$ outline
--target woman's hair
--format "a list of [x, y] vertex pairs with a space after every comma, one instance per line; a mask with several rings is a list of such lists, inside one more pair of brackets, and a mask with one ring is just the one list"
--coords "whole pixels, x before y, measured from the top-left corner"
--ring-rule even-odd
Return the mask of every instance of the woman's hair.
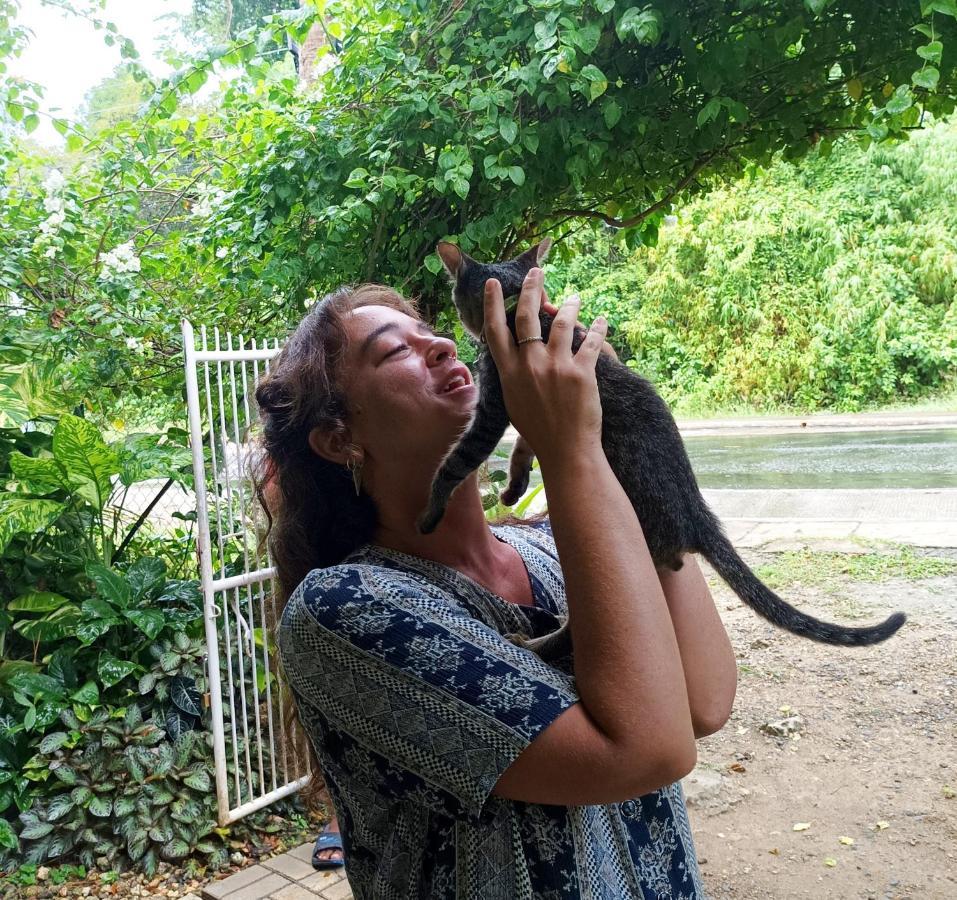
[[[262, 425], [263, 453], [253, 477], [256, 493], [268, 519], [266, 540], [277, 571], [276, 614], [279, 618], [291, 594], [311, 569], [338, 564], [351, 552], [372, 539], [377, 519], [375, 504], [365, 492], [357, 492], [348, 467], [321, 458], [309, 446], [309, 434], [315, 427], [346, 438], [349, 409], [342, 387], [342, 363], [348, 340], [343, 320], [353, 310], [363, 306], [387, 306], [419, 320], [417, 309], [391, 288], [368, 283], [357, 287], [341, 287], [314, 305], [295, 330], [255, 391]], [[322, 800], [324, 784], [311, 741], [307, 739], [313, 778], [302, 794], [306, 807], [316, 808]], [[295, 757], [299, 745], [294, 731], [298, 718], [291, 690], [284, 683], [282, 700], [291, 729], [284, 738]], [[279, 620], [269, 623], [274, 633]]]
[[386, 306], [418, 319], [416, 308], [391, 288], [367, 283], [357, 287], [341, 287], [315, 304], [290, 337], [255, 392], [262, 424], [263, 453], [261, 468], [255, 477], [257, 493], [269, 519], [268, 544], [278, 575], [280, 605], [284, 605], [295, 588], [312, 569], [337, 564], [358, 547], [370, 541], [377, 523], [374, 501], [364, 492], [357, 493], [348, 467], [321, 458], [310, 448], [309, 435], [315, 427], [347, 439], [349, 411], [342, 385], [342, 364], [347, 342], [344, 319], [352, 310], [365, 306]]

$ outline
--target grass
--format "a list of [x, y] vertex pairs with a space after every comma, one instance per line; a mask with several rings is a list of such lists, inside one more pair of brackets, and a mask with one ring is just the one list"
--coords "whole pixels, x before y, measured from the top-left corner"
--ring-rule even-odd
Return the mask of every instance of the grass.
[[842, 581], [880, 582], [896, 579], [916, 580], [957, 574], [957, 561], [938, 557], [922, 555], [909, 545], [884, 544], [879, 551], [872, 544], [867, 552], [859, 554], [815, 551], [810, 549], [783, 552], [772, 562], [754, 568], [755, 574], [770, 588], [776, 590], [799, 584], [806, 586], [826, 586]]
[[[695, 404], [684, 405], [680, 400], [671, 405], [673, 414], [680, 418], [759, 418], [777, 416], [834, 414], [843, 411], [828, 409], [807, 410], [783, 405], [771, 408], [757, 408], [748, 404], [734, 404], [718, 407], [702, 407]], [[957, 412], [957, 383], [942, 391], [924, 398], [918, 401], [910, 400], [895, 403], [865, 406], [857, 412], [865, 413], [892, 412], [899, 414], [937, 412]]]

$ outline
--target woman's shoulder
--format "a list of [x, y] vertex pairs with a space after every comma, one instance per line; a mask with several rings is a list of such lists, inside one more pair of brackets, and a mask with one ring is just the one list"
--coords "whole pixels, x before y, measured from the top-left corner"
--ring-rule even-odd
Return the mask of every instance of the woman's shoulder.
[[506, 529], [514, 536], [530, 544], [557, 560], [557, 553], [552, 532], [550, 521], [547, 517], [542, 517], [531, 520], [518, 522], [511, 522], [498, 526], [499, 529]]

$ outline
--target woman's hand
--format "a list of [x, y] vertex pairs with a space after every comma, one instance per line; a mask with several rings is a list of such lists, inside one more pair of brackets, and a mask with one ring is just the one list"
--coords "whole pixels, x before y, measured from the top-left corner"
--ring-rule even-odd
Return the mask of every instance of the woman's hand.
[[[501, 285], [491, 278], [485, 285], [485, 336], [501, 379], [506, 406], [513, 424], [526, 439], [544, 465], [559, 458], [601, 448], [601, 410], [595, 375], [595, 363], [602, 348], [607, 327], [604, 319], [598, 317], [590, 328], [577, 353], [572, 354], [571, 345], [579, 304], [571, 297], [555, 315], [547, 346], [539, 339], [516, 344], [507, 327]], [[543, 299], [543, 272], [535, 267], [527, 274], [519, 299], [516, 314], [516, 332], [519, 340], [541, 337], [539, 314]]]
[[[542, 296], [542, 308], [545, 312], [554, 317], [560, 309], [550, 302], [547, 294], [543, 289]], [[620, 360], [613, 346], [605, 339], [602, 348], [602, 353], [616, 361]], [[566, 303], [572, 301], [580, 303], [580, 298], [576, 293], [566, 298]], [[587, 330], [585, 325], [581, 321], [577, 321], [576, 326], [582, 330]]]

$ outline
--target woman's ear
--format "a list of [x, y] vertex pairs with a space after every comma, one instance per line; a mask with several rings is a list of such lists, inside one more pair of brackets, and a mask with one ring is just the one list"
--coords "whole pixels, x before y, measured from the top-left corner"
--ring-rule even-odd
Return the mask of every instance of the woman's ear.
[[309, 446], [315, 454], [328, 461], [342, 465], [346, 465], [349, 460], [355, 458], [357, 454], [357, 448], [352, 445], [348, 432], [325, 430], [315, 426], [309, 433], [308, 440]]

